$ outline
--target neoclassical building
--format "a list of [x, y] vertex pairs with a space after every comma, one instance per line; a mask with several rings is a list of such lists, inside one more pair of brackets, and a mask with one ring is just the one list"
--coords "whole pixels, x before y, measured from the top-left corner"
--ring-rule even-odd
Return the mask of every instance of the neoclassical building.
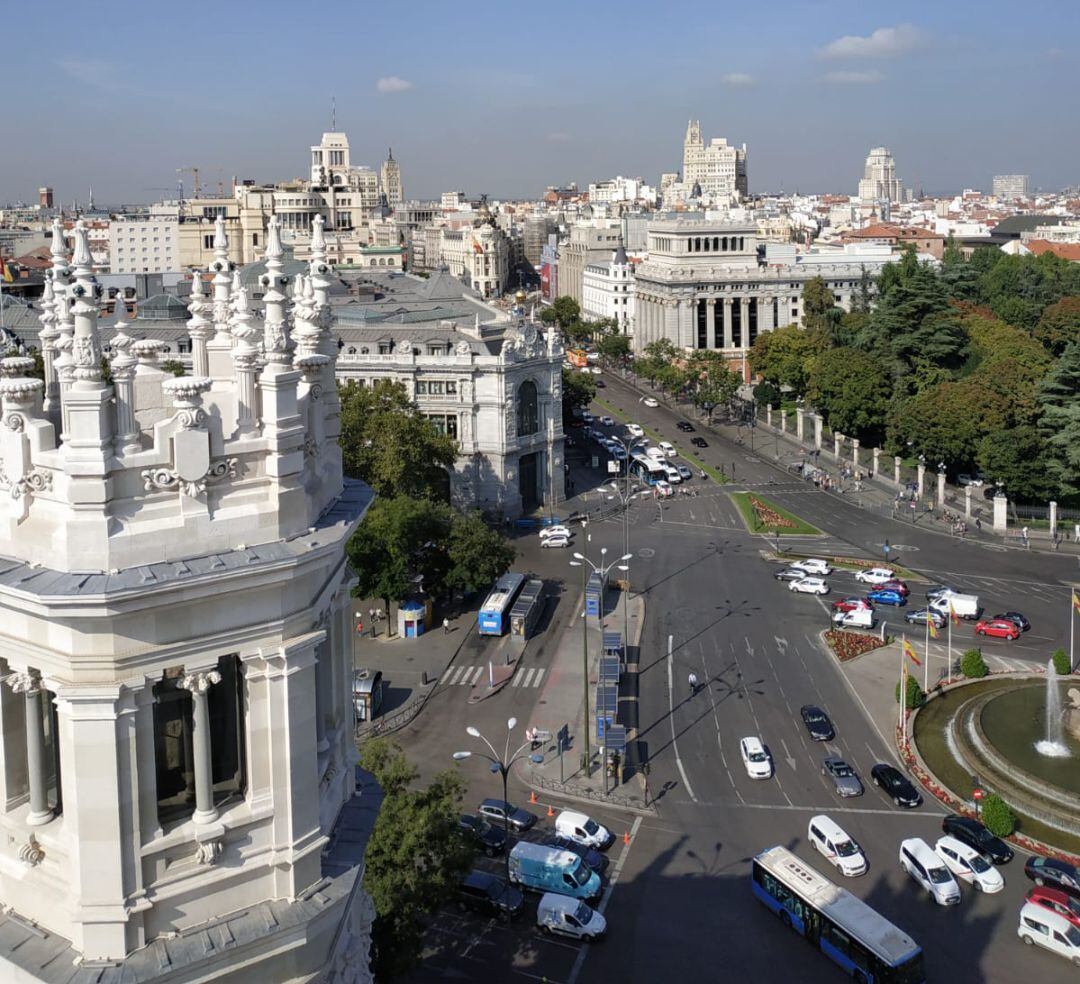
[[46, 379], [29, 378], [34, 361], [20, 357], [0, 361], [0, 736], [0, 981], [29, 982], [367, 982], [371, 902], [362, 889], [361, 813], [355, 794], [348, 571], [343, 546], [372, 500], [370, 489], [342, 478], [334, 368], [337, 350], [328, 329], [327, 264], [317, 244], [308, 271], [287, 285], [276, 217], [269, 226], [263, 319], [256, 328], [245, 287], [235, 290], [223, 220], [217, 222], [212, 298], [197, 289], [191, 304], [192, 373], [178, 378], [158, 368], [162, 342], [131, 337], [121, 310], [105, 380], [98, 315], [100, 288], [94, 281], [85, 227], [76, 228], [74, 255], [54, 254], [41, 336]]

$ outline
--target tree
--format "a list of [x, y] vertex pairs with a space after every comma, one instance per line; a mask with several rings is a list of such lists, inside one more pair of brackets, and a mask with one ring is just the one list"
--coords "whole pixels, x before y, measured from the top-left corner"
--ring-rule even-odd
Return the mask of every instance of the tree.
[[1036, 397], [1040, 407], [1039, 430], [1046, 447], [1047, 472], [1057, 488], [1070, 497], [1080, 494], [1080, 341], [1068, 345], [1039, 387]]
[[[907, 675], [905, 708], [911, 710], [921, 707], [925, 702], [925, 693], [915, 677], [910, 674]], [[895, 684], [894, 693], [895, 702], [899, 703], [900, 699], [900, 684], [899, 681]]]
[[597, 389], [594, 375], [562, 367], [562, 391], [563, 413], [564, 420], [569, 420], [574, 409], [583, 409], [589, 406], [595, 397]]
[[374, 902], [375, 918], [372, 927], [372, 970], [377, 980], [390, 980], [403, 975], [420, 963], [425, 919], [454, 897], [455, 890], [472, 866], [475, 850], [461, 834], [457, 823], [466, 785], [459, 774], [450, 770], [438, 772], [425, 788], [411, 789], [420, 775], [397, 745], [385, 739], [372, 739], [360, 746], [360, 766], [373, 774], [383, 793], [383, 800], [365, 851], [364, 886]]
[[1072, 670], [1068, 653], [1062, 648], [1057, 648], [1051, 655], [1056, 675], [1065, 676], [1071, 674]]
[[891, 415], [888, 429], [890, 446], [898, 449], [907, 448], [909, 441], [914, 454], [923, 454], [933, 466], [943, 460], [951, 470], [965, 470], [974, 462], [979, 441], [987, 434], [1006, 426], [1009, 408], [1002, 397], [968, 381], [942, 383], [931, 387], [904, 401], [901, 412]]
[[345, 474], [366, 481], [381, 497], [391, 498], [400, 495], [437, 497], [446, 487], [447, 472], [452, 468], [457, 456], [457, 443], [449, 436], [438, 431], [434, 423], [422, 414], [410, 399], [403, 384], [388, 380], [380, 380], [370, 387], [363, 387], [351, 381], [339, 386], [341, 401], [341, 444]]
[[170, 359], [161, 363], [159, 367], [163, 372], [169, 373], [177, 377], [183, 377], [186, 373], [186, 368], [183, 363], [178, 360]]
[[829, 334], [832, 326], [839, 317], [840, 311], [836, 306], [833, 292], [824, 279], [816, 275], [805, 282], [802, 293], [803, 326], [808, 330]]
[[624, 359], [630, 354], [631, 348], [629, 337], [623, 334], [606, 334], [597, 342], [597, 348], [601, 355], [609, 359], [618, 360]]
[[972, 648], [964, 652], [961, 661], [961, 671], [965, 677], [972, 678], [981, 678], [986, 676], [989, 671], [980, 649], [976, 648]]
[[981, 470], [996, 482], [1001, 482], [1007, 490], [1011, 500], [1023, 502], [1045, 502], [1055, 494], [1054, 484], [1048, 473], [1045, 446], [1036, 427], [1024, 425], [990, 432], [979, 443], [975, 459]]
[[467, 513], [454, 512], [444, 549], [449, 561], [443, 584], [446, 589], [471, 594], [487, 587], [509, 570], [518, 551], [501, 533], [488, 527], [479, 512]]
[[565, 294], [555, 299], [545, 311], [551, 312], [549, 320], [554, 320], [564, 330], [570, 325], [579, 322], [581, 317], [581, 307], [575, 299]]
[[782, 399], [782, 394], [780, 389], [775, 384], [764, 381], [755, 386], [753, 390], [754, 399], [757, 404], [761, 406], [767, 406], [776, 409], [780, 407]]
[[962, 325], [971, 342], [971, 354], [981, 362], [1009, 358], [1039, 378], [1046, 372], [1052, 361], [1042, 345], [1032, 338], [1029, 333], [995, 318], [988, 318], [974, 311], [962, 317]]
[[1080, 296], [1069, 296], [1062, 299], [1046, 307], [1033, 331], [1034, 338], [1055, 356], [1060, 356], [1068, 344], [1080, 340]]
[[985, 827], [994, 835], [1000, 837], [1010, 836], [1016, 828], [1016, 818], [1011, 809], [999, 795], [993, 793], [984, 798], [981, 803], [980, 814], [981, 820]]
[[853, 295], [851, 305], [852, 313], [868, 315], [871, 309], [873, 286], [873, 279], [865, 265], [862, 265], [857, 293]]
[[828, 347], [827, 337], [820, 331], [805, 330], [795, 325], [788, 325], [769, 332], [760, 333], [755, 340], [749, 354], [749, 363], [753, 372], [760, 375], [765, 380], [781, 387], [787, 387], [797, 396], [803, 395], [813, 359]]
[[883, 437], [890, 406], [892, 383], [880, 360], [857, 349], [841, 347], [827, 350], [816, 358], [808, 382], [808, 394], [814, 406], [822, 411], [832, 428], [844, 434], [856, 436], [863, 441], [879, 440]]
[[646, 377], [652, 382], [656, 381], [664, 367], [670, 365], [674, 359], [678, 356], [679, 352], [668, 339], [658, 339], [646, 345], [641, 357], [635, 360], [635, 372]]

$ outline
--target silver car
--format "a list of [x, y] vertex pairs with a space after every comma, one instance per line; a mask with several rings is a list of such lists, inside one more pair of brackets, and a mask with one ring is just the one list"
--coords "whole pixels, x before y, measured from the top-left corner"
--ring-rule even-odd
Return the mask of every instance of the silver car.
[[822, 774], [831, 778], [834, 784], [836, 792], [842, 797], [850, 797], [863, 795], [864, 790], [863, 785], [851, 766], [839, 757], [829, 756], [824, 759], [822, 767]]

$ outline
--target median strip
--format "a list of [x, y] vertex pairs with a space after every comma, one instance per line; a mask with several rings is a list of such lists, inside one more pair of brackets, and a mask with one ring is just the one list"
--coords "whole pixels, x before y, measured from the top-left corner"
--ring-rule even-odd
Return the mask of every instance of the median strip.
[[783, 536], [821, 535], [821, 531], [784, 508], [762, 496], [748, 492], [728, 493], [734, 501], [749, 532], [756, 534], [769, 534]]

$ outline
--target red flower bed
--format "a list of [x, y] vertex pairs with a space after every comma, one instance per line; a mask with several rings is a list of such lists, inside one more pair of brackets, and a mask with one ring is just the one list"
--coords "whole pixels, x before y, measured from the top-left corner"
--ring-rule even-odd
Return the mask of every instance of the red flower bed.
[[749, 493], [747, 497], [754, 511], [759, 526], [766, 526], [772, 528], [793, 528], [796, 524], [753, 495]]
[[824, 639], [834, 654], [841, 662], [853, 659], [886, 644], [878, 636], [869, 634], [832, 629], [824, 632]]

